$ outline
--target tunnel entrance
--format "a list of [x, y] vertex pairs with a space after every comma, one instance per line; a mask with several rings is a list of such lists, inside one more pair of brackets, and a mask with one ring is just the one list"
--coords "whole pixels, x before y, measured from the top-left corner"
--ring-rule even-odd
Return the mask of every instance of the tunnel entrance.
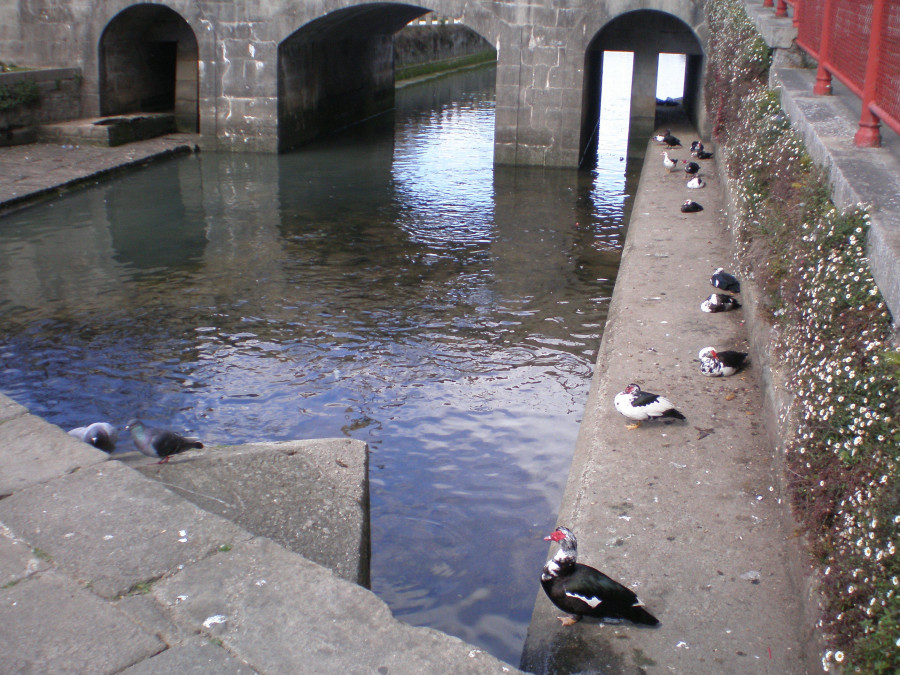
[[169, 8], [158, 5], [142, 4], [123, 10], [110, 21], [102, 34], [99, 45], [99, 91], [100, 115], [107, 116], [144, 112], [148, 113], [173, 112], [178, 131], [194, 132], [198, 131], [198, 44], [192, 29], [181, 16]]
[[393, 35], [415, 18], [427, 14], [430, 10], [412, 5], [372, 3], [335, 11], [305, 25], [285, 39], [278, 47], [278, 150], [285, 151], [316, 138], [390, 110], [394, 102], [394, 68]]
[[[603, 89], [619, 88], [611, 92], [618, 97], [624, 92], [617, 90], [626, 87], [630, 88], [629, 151], [642, 152], [646, 141], [659, 125], [685, 118], [700, 128], [699, 114], [702, 109], [702, 82], [703, 52], [699, 41], [689, 26], [673, 15], [653, 10], [638, 10], [621, 15], [608, 23], [591, 41], [585, 56], [580, 165], [591, 166], [596, 163], [597, 134], [600, 127], [600, 115]], [[627, 52], [632, 54], [631, 78], [603, 78], [605, 52]], [[681, 92], [679, 96], [658, 96], [660, 92]], [[683, 68], [673, 66], [672, 59], [683, 62]]]

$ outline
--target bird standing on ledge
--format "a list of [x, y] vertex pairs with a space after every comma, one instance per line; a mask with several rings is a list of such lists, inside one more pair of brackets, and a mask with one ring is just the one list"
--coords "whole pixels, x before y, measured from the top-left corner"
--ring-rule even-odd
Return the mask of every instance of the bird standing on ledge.
[[192, 448], [200, 449], [204, 447], [202, 442], [195, 438], [184, 436], [174, 431], [152, 428], [148, 429], [140, 420], [133, 419], [124, 428], [130, 432], [136, 446], [142, 453], [150, 457], [160, 458], [159, 464], [167, 463], [171, 456], [185, 451]]
[[542, 567], [541, 584], [548, 597], [556, 607], [574, 616], [558, 617], [563, 626], [572, 626], [586, 616], [599, 618], [624, 619], [644, 625], [657, 625], [660, 621], [647, 611], [634, 592], [594, 568], [577, 562], [577, 540], [569, 528], [559, 527], [544, 539], [559, 543], [560, 547], [554, 556]]
[[674, 171], [680, 159], [670, 159], [667, 152], [663, 152], [663, 164], [667, 171], [670, 172]]
[[627, 429], [631, 430], [639, 428], [642, 421], [659, 418], [666, 418], [684, 420], [684, 415], [674, 407], [671, 401], [662, 396], [648, 392], [642, 392], [638, 385], [632, 383], [614, 397], [614, 405], [617, 411], [627, 418], [635, 421], [635, 423], [627, 425]]

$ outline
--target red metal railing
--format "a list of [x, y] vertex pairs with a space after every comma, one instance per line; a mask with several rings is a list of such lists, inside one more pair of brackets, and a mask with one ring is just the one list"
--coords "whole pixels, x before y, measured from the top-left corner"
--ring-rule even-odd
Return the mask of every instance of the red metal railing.
[[[900, 134], [900, 0], [777, 0], [776, 16], [787, 16], [788, 5], [792, 7], [793, 21], [798, 31], [797, 44], [819, 62], [814, 93], [823, 95], [830, 94], [832, 77], [836, 77], [862, 100], [862, 112], [854, 143], [861, 147], [878, 147], [880, 143], [880, 122], [884, 123]], [[773, 0], [764, 0], [763, 6], [774, 6]]]

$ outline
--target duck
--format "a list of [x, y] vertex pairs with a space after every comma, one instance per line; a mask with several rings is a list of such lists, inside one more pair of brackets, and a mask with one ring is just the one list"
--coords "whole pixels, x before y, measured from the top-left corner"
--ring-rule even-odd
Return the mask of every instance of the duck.
[[740, 282], [731, 274], [725, 271], [723, 267], [719, 267], [714, 270], [709, 282], [718, 289], [733, 293], [740, 293]]
[[112, 453], [115, 449], [118, 438], [118, 431], [116, 427], [107, 422], [96, 422], [87, 426], [74, 428], [68, 431], [68, 434], [105, 452]]
[[663, 143], [671, 148], [676, 147], [682, 147], [679, 139], [671, 134], [671, 130], [667, 129], [666, 133], [663, 138]]
[[684, 420], [685, 416], [675, 408], [674, 404], [666, 398], [657, 394], [642, 391], [637, 384], [632, 383], [614, 397], [614, 406], [619, 413], [636, 423], [625, 426], [630, 430], [637, 429], [644, 420], [662, 418]]
[[697, 174], [700, 170], [700, 165], [695, 162], [687, 162], [684, 167], [684, 171], [688, 174]]
[[697, 158], [703, 160], [711, 159], [714, 153], [705, 151], [701, 149], [691, 155]]
[[557, 617], [563, 626], [572, 626], [586, 616], [604, 619], [625, 619], [637, 624], [652, 626], [659, 625], [659, 620], [649, 612], [634, 592], [595, 568], [577, 562], [577, 539], [570, 529], [560, 526], [544, 539], [559, 544], [559, 548], [543, 567], [541, 577], [541, 585], [550, 600], [556, 607], [572, 616]]
[[680, 208], [681, 212], [686, 213], [693, 213], [698, 212], [703, 210], [703, 206], [698, 203], [688, 199], [682, 204]]
[[699, 352], [700, 366], [700, 370], [703, 375], [710, 377], [727, 377], [735, 374], [744, 368], [747, 363], [747, 353], [735, 351], [718, 351], [711, 347], [705, 347]]
[[690, 150], [692, 155], [699, 151], [703, 151], [704, 147], [703, 143], [699, 139], [692, 142]]
[[676, 158], [677, 159], [670, 159], [667, 152], [663, 152], [663, 164], [667, 171], [671, 173], [676, 168], [677, 164], [680, 160]]
[[147, 428], [139, 419], [133, 419], [124, 427], [131, 435], [136, 447], [144, 454], [150, 457], [160, 458], [159, 464], [166, 464], [172, 456], [193, 448], [201, 449], [205, 446], [197, 438], [184, 436], [177, 432], [165, 429]]
[[712, 313], [716, 313], [729, 311], [741, 308], [741, 305], [733, 296], [717, 293], [713, 293], [707, 299], [702, 302], [700, 307], [703, 312]]
[[695, 176], [687, 182], [686, 187], [690, 189], [697, 189], [705, 187], [705, 183], [700, 176]]

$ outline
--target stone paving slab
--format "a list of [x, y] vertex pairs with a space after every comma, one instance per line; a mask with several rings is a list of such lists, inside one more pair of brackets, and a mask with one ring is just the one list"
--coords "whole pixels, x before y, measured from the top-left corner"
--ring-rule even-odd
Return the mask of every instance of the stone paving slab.
[[[0, 497], [58, 476], [74, 472], [81, 468], [106, 462], [109, 458], [105, 453], [72, 437], [58, 427], [50, 424], [41, 418], [30, 414], [24, 414], [0, 420], [0, 465]], [[15, 404], [3, 407], [11, 411], [24, 408]]]
[[95, 593], [106, 598], [114, 598], [126, 593], [137, 584], [155, 579], [211, 554], [221, 546], [229, 546], [250, 536], [246, 531], [185, 501], [158, 483], [115, 461], [109, 461], [18, 492], [0, 502], [0, 520], [18, 536], [45, 552], [61, 569], [83, 583], [89, 584]]
[[118, 671], [164, 650], [167, 646], [162, 641], [144, 632], [111, 605], [63, 575], [48, 571], [8, 588], [0, 589], [0, 661], [0, 671], [7, 673], [110, 673]]
[[499, 673], [516, 671], [493, 657], [450, 636], [431, 629], [413, 627], [392, 618], [386, 603], [361, 587], [338, 578], [329, 571], [261, 537], [193, 565], [153, 586], [153, 596], [172, 611], [177, 622], [221, 640], [224, 646], [260, 672], [337, 674], [364, 673], [420, 674], [425, 673]]
[[0, 522], [0, 588], [11, 587], [24, 579], [49, 567], [48, 562], [34, 551], [31, 546], [24, 541], [14, 536], [9, 529]]
[[193, 451], [178, 456], [163, 465], [136, 453], [129, 459], [141, 473], [158, 481], [206, 511], [220, 515], [257, 535], [269, 537], [285, 547], [335, 571], [339, 576], [364, 586], [369, 586], [369, 549], [368, 448], [364, 441], [341, 438], [249, 444]]
[[190, 675], [251, 675], [257, 672], [213, 642], [202, 638], [197, 638], [187, 643], [174, 647], [122, 671], [122, 675], [154, 675], [167, 674]]

